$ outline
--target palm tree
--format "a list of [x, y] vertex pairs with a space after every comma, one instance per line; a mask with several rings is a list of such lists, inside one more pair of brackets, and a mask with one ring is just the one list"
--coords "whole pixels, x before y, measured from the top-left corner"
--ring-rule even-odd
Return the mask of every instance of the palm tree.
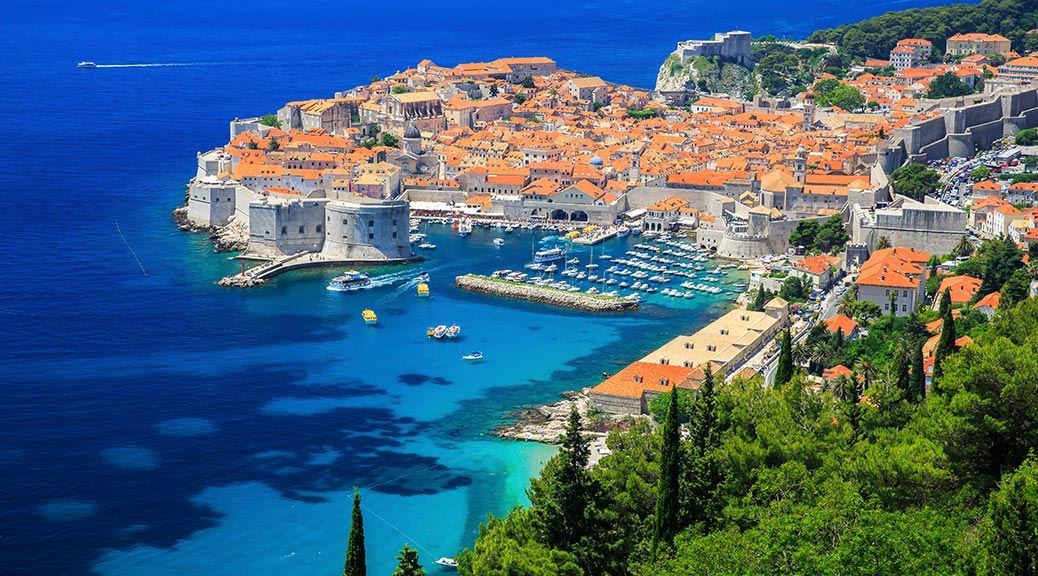
[[876, 368], [873, 362], [870, 359], [862, 357], [856, 361], [854, 369], [857, 374], [861, 375], [863, 382], [863, 387], [866, 391], [870, 387], [872, 382], [876, 375]]
[[808, 344], [802, 342], [795, 345], [792, 352], [795, 365], [800, 366], [807, 366], [810, 364], [812, 357], [812, 347], [807, 345]]
[[854, 379], [853, 374], [851, 377], [845, 376], [841, 376], [834, 381], [832, 389], [835, 396], [836, 396], [842, 400], [846, 401], [853, 397], [856, 391], [855, 389], [857, 385]]

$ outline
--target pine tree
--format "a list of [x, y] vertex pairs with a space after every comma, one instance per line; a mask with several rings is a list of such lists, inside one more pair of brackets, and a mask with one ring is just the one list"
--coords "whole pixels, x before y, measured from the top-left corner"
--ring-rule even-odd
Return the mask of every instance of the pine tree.
[[351, 528], [349, 534], [343, 576], [366, 576], [366, 559], [364, 529], [359, 490], [355, 486], [354, 491]]
[[410, 548], [406, 542], [397, 557], [398, 563], [391, 576], [425, 576], [425, 572], [420, 563], [417, 550]]
[[917, 402], [922, 401], [926, 394], [926, 380], [923, 355], [923, 344], [921, 340], [914, 346], [912, 361], [912, 368], [910, 377], [909, 394], [910, 400]]
[[781, 338], [780, 351], [778, 359], [778, 365], [776, 369], [774, 387], [781, 387], [790, 381], [793, 376], [793, 367], [791, 338], [789, 328], [783, 331]]
[[679, 528], [679, 506], [680, 448], [679, 409], [677, 386], [672, 386], [668, 411], [662, 427], [662, 441], [660, 463], [660, 474], [656, 502], [656, 510], [652, 545], [654, 557], [661, 542], [669, 544]]

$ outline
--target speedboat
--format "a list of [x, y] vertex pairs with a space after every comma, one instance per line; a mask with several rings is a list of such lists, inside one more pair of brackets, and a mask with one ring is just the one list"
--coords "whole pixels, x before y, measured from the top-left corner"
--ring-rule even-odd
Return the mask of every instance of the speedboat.
[[353, 270], [348, 270], [343, 274], [333, 278], [326, 290], [344, 292], [358, 290], [371, 287], [371, 280], [366, 274]]
[[429, 298], [430, 292], [429, 285], [424, 282], [417, 285], [417, 296], [421, 298]]
[[452, 339], [460, 335], [461, 330], [460, 326], [456, 325], [452, 325], [446, 328], [445, 336]]
[[373, 310], [369, 309], [362, 310], [362, 317], [365, 323], [369, 325], [373, 325], [377, 324], [377, 315]]
[[503, 246], [505, 243], [504, 239], [500, 238], [496, 238], [493, 240], [493, 244], [497, 246]]
[[418, 248], [424, 250], [435, 249], [436, 245], [431, 243], [425, 242], [420, 244], [419, 244]]
[[475, 362], [478, 361], [482, 361], [484, 357], [483, 353], [479, 351], [468, 354], [462, 357], [462, 359]]
[[97, 68], [97, 64], [95, 62], [89, 61], [82, 61], [77, 64], [77, 67], [82, 68]]
[[452, 558], [446, 557], [441, 557], [440, 559], [436, 560], [436, 564], [444, 566], [453, 568], [457, 568], [458, 564], [456, 560]]

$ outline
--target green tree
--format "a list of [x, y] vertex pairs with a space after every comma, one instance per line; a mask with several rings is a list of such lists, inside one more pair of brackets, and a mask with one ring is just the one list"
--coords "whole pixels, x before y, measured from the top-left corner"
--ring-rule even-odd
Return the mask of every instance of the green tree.
[[912, 162], [898, 168], [891, 173], [891, 181], [895, 192], [902, 195], [907, 196], [916, 200], [920, 200], [927, 194], [936, 190], [940, 184], [940, 174], [920, 163]]
[[879, 250], [890, 248], [892, 247], [890, 240], [887, 236], [880, 236], [879, 240], [878, 238], [876, 249]]
[[962, 96], [970, 94], [974, 91], [971, 87], [961, 80], [953, 72], [947, 72], [934, 78], [931, 82], [927, 92], [927, 98], [937, 99]]
[[908, 399], [917, 402], [922, 401], [926, 394], [926, 377], [924, 363], [923, 342], [919, 340], [913, 348]]
[[781, 387], [788, 383], [793, 377], [793, 366], [791, 344], [791, 336], [788, 328], [782, 331], [780, 346], [780, 350], [777, 362], [778, 362], [775, 374], [775, 387]]
[[546, 465], [540, 477], [531, 481], [528, 494], [533, 510], [533, 520], [541, 542], [552, 547], [573, 553], [582, 569], [591, 573], [598, 573], [613, 560], [602, 549], [613, 544], [606, 518], [603, 514], [601, 486], [587, 471], [590, 453], [588, 441], [581, 432], [581, 417], [573, 404], [561, 442], [561, 450]]
[[521, 86], [528, 89], [532, 89], [536, 87], [534, 80], [531, 76], [527, 75], [520, 82]]
[[973, 169], [970, 173], [971, 179], [975, 182], [985, 180], [989, 178], [991, 174], [991, 170], [986, 166], [981, 165]]
[[381, 141], [384, 146], [392, 147], [396, 147], [399, 141], [396, 136], [389, 132], [383, 132], [381, 135]]
[[1029, 129], [1020, 130], [1014, 137], [1015, 144], [1022, 146], [1032, 146], [1038, 143], [1038, 129], [1034, 128], [1027, 128]]
[[1000, 292], [999, 303], [999, 307], [1010, 307], [1027, 298], [1029, 294], [1030, 286], [1030, 277], [1024, 268], [1017, 268], [1003, 285]]
[[969, 262], [977, 261], [980, 265], [982, 283], [979, 293], [986, 294], [1000, 289], [1017, 269], [1024, 267], [1023, 254], [1014, 242], [1004, 236], [986, 240], [978, 249]]
[[420, 563], [417, 550], [410, 548], [406, 542], [397, 557], [398, 563], [391, 576], [425, 576], [425, 572]]
[[361, 499], [359, 491], [355, 486], [354, 491], [351, 526], [349, 534], [343, 576], [366, 576], [366, 558], [363, 519], [361, 508]]
[[681, 457], [679, 411], [677, 387], [672, 386], [668, 411], [662, 427], [663, 439], [660, 460], [660, 478], [657, 492], [655, 520], [652, 543], [653, 555], [655, 556], [661, 543], [669, 545], [679, 530], [679, 485]]
[[834, 216], [827, 219], [819, 226], [817, 234], [814, 240], [814, 248], [822, 252], [829, 252], [842, 250], [850, 238], [845, 228], [841, 216]]
[[984, 552], [983, 561], [984, 573], [992, 576], [1031, 575], [1038, 574], [1038, 461], [1032, 456], [1023, 462], [1017, 470], [1004, 476], [999, 489], [990, 495], [987, 516], [981, 528]]
[[532, 519], [533, 511], [518, 507], [502, 519], [491, 517], [480, 526], [478, 536], [472, 550], [464, 550], [458, 557], [459, 573], [465, 576], [583, 576], [584, 572], [578, 565], [574, 556], [568, 552], [553, 549], [541, 543]]
[[264, 114], [259, 119], [260, 124], [276, 128], [281, 128], [281, 123], [275, 114]]
[[950, 290], [946, 289], [943, 294], [939, 306], [941, 311], [942, 323], [941, 333], [936, 347], [934, 353], [934, 362], [932, 379], [935, 386], [943, 374], [943, 363], [947, 357], [955, 351], [956, 331], [951, 306]]
[[394, 94], [401, 94], [407, 92], [408, 89], [406, 85], [401, 84], [397, 84], [392, 86], [391, 91]]
[[964, 235], [954, 249], [951, 254], [954, 257], [967, 257], [972, 255], [975, 250], [974, 246], [967, 236]]
[[791, 246], [798, 246], [808, 250], [814, 247], [819, 228], [819, 221], [814, 218], [809, 220], [801, 220], [794, 228], [790, 235], [789, 242]]

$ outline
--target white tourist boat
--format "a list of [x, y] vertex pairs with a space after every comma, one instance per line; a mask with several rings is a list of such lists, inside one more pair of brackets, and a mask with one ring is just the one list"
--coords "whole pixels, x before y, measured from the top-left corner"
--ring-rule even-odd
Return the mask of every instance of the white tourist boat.
[[482, 361], [484, 358], [483, 352], [478, 351], [466, 355], [461, 358], [467, 361], [474, 362]]
[[371, 287], [371, 280], [366, 274], [353, 270], [348, 270], [343, 274], [333, 278], [326, 290], [342, 292], [354, 291]]
[[97, 64], [95, 62], [89, 61], [82, 61], [77, 64], [77, 67], [82, 68], [97, 68]]
[[431, 243], [425, 242], [418, 245], [418, 248], [424, 250], [428, 250], [435, 249], [436, 245]]

